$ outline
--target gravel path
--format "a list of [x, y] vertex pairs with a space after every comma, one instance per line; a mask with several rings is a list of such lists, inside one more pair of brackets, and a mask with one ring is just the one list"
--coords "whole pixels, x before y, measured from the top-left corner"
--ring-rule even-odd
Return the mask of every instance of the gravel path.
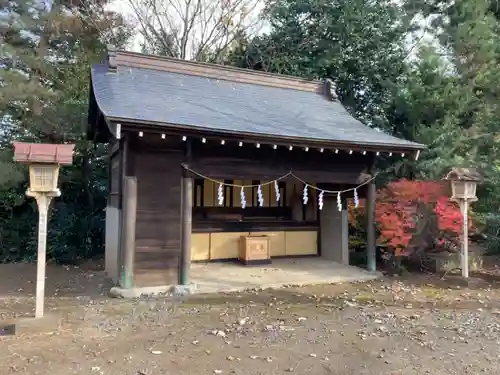
[[[330, 285], [207, 296], [195, 296], [181, 300], [163, 298], [128, 301], [95, 296], [86, 298], [74, 297], [64, 299], [56, 296], [50, 297], [48, 306], [52, 312], [64, 315], [66, 320], [60, 330], [41, 334], [0, 337], [0, 374], [44, 374], [58, 375], [81, 374], [131, 375], [176, 374], [337, 374], [342, 375], [491, 374], [500, 374], [500, 293], [495, 282], [483, 282], [468, 288], [440, 284], [436, 279], [411, 281], [388, 279], [374, 283], [351, 285]], [[2, 299], [4, 316], [22, 308], [31, 299]]]

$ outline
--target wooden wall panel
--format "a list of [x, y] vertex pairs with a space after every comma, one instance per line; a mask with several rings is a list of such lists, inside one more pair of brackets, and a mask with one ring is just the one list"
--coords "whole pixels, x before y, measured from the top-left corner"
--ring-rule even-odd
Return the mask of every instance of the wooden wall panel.
[[218, 186], [215, 186], [215, 183], [211, 181], [205, 180], [203, 189], [204, 191], [204, 206], [207, 207], [211, 207], [218, 206], [217, 201], [217, 192]]
[[274, 192], [272, 185], [266, 185], [262, 187], [264, 202], [264, 206], [266, 207], [270, 206], [272, 200], [275, 199]]
[[367, 161], [358, 157], [346, 158], [309, 160], [305, 157], [303, 163], [276, 159], [264, 160], [241, 158], [226, 156], [217, 157], [209, 155], [207, 150], [207, 155], [194, 155], [190, 165], [198, 172], [215, 179], [232, 179], [236, 180], [249, 179], [262, 180], [262, 181], [275, 179], [284, 175], [292, 170], [296, 173], [298, 177], [306, 181], [327, 183], [348, 184], [356, 184], [360, 175], [367, 167]]
[[[317, 215], [318, 215], [317, 211], [319, 192], [315, 189], [309, 188], [308, 191], [308, 204], [306, 214], [306, 220], [310, 221], [314, 221], [317, 220]], [[310, 184], [315, 187], [316, 187], [316, 184]]]
[[[241, 200], [240, 193], [241, 189], [236, 187], [234, 187], [233, 190], [233, 207], [241, 207]], [[234, 183], [236, 185], [242, 185], [244, 181], [242, 180], [234, 180], [233, 184]], [[244, 193], [247, 194], [247, 192]]]
[[163, 269], [153, 268], [147, 269], [141, 269], [134, 271], [134, 283], [135, 287], [145, 287], [156, 286], [171, 285], [172, 276]]
[[[276, 195], [275, 191], [274, 184], [268, 184], [263, 186], [262, 185], [262, 190], [264, 201], [264, 207], [275, 207], [279, 206], [276, 200]], [[294, 190], [294, 186], [297, 185], [292, 181], [287, 181], [285, 189], [287, 194], [281, 194], [280, 199], [280, 205], [288, 207], [290, 206]], [[251, 207], [249, 196], [250, 197], [253, 190], [249, 188], [245, 190], [245, 194], [247, 198], [247, 202], [249, 207]], [[253, 191], [254, 202], [256, 207], [258, 207], [257, 192], [257, 187]], [[252, 180], [245, 180], [244, 184], [248, 185], [252, 184]], [[263, 180], [260, 182], [264, 183], [268, 182], [268, 180]], [[238, 192], [238, 200], [239, 198], [239, 191], [237, 188]]]
[[[274, 184], [271, 184], [270, 187], [270, 195], [271, 201], [270, 199], [269, 206], [272, 207], [277, 207], [278, 205], [278, 203], [276, 199], [276, 194]], [[281, 195], [280, 197], [280, 201], [282, 199]]]
[[[253, 203], [252, 194], [254, 189], [253, 189], [250, 187], [246, 188], [245, 187], [244, 191], [246, 202], [246, 207], [253, 207]], [[244, 180], [240, 183], [243, 185], [250, 185], [252, 184], [252, 180]], [[239, 194], [241, 189], [237, 189], [239, 190], [238, 192]]]
[[[258, 197], [257, 190], [258, 192], [258, 188], [257, 187], [253, 187], [250, 189], [250, 194], [249, 199], [248, 199], [252, 207], [259, 207]], [[252, 183], [255, 181], [251, 180], [250, 179], [250, 183]]]
[[176, 284], [178, 280], [178, 272], [181, 241], [180, 235], [181, 195], [181, 168], [182, 154], [177, 152], [167, 153], [149, 153], [144, 151], [135, 155], [135, 168], [138, 185], [137, 220], [136, 227], [136, 250], [135, 265], [136, 283], [140, 284], [146, 282], [143, 275], [153, 269], [157, 275], [152, 282], [157, 283], [159, 279], [163, 284]]
[[210, 260], [210, 233], [192, 233], [191, 238], [191, 258], [193, 261]]
[[[317, 243], [318, 239], [318, 231], [273, 231], [271, 232], [229, 232], [195, 233], [192, 234], [192, 260], [197, 261], [208, 260], [237, 259], [239, 255], [241, 236], [248, 235], [266, 235], [270, 238], [271, 257], [286, 256], [317, 255], [318, 251]], [[150, 259], [161, 256], [161, 251], [147, 253]], [[151, 264], [150, 269], [158, 269], [158, 265]]]
[[[288, 207], [292, 206], [292, 202], [294, 195], [299, 197], [302, 202], [303, 187], [302, 183], [294, 181], [286, 181], [285, 192], [280, 187], [280, 200], [279, 205], [276, 199], [274, 184], [269, 184], [262, 187], [264, 202], [264, 207], [274, 207], [283, 206]], [[217, 195], [218, 189], [218, 184], [207, 180], [203, 182], [203, 202], [205, 207], [219, 207]], [[317, 213], [316, 209], [318, 193], [315, 189], [308, 188], [309, 202], [307, 210], [307, 220], [315, 222]], [[246, 207], [259, 207], [257, 196], [257, 188], [248, 187], [244, 189], [247, 204]], [[233, 207], [241, 207], [240, 188], [234, 186], [233, 197]], [[252, 185], [254, 181], [250, 180], [234, 180], [232, 183], [242, 185]], [[196, 201], [199, 207], [201, 200], [200, 192], [202, 190], [194, 185], [193, 189], [196, 193]], [[193, 199], [195, 199], [194, 191], [193, 193]], [[314, 183], [310, 186], [316, 186]], [[228, 189], [225, 193], [228, 194]]]
[[285, 233], [286, 256], [313, 255], [318, 255], [318, 244], [317, 246], [318, 232], [316, 231], [290, 231]]
[[200, 190], [198, 189], [196, 189], [196, 185], [193, 183], [192, 197], [193, 207], [195, 206], [195, 202], [200, 202], [201, 200]]
[[248, 235], [250, 232], [231, 232], [227, 233], [211, 233], [210, 238], [210, 260], [223, 259], [233, 259], [238, 258], [239, 254], [240, 244], [240, 239], [242, 235]]
[[288, 181], [287, 184], [286, 188], [287, 190], [286, 205], [289, 207], [291, 207], [292, 203], [292, 198], [295, 192], [295, 188], [296, 182], [294, 181]]

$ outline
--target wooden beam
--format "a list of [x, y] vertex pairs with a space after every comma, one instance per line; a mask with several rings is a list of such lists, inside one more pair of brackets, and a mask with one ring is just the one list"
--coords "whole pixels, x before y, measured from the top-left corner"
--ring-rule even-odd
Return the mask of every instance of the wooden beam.
[[115, 140], [114, 138], [110, 144], [109, 153], [111, 157], [115, 155], [120, 149], [120, 140]]
[[311, 152], [314, 147], [318, 152], [322, 148], [324, 153], [331, 152], [335, 150], [342, 151], [348, 151], [352, 150], [355, 153], [373, 153], [377, 156], [381, 154], [390, 152], [394, 154], [413, 153], [425, 148], [418, 144], [403, 145], [385, 144], [376, 144], [361, 142], [338, 141], [297, 137], [280, 136], [269, 134], [240, 132], [236, 133], [207, 128], [200, 126], [189, 126], [166, 122], [144, 121], [137, 119], [132, 120], [112, 117], [107, 120], [121, 123], [122, 127], [122, 131], [143, 131], [145, 137], [154, 134], [157, 139], [161, 140], [161, 135], [165, 134], [166, 138], [174, 136], [178, 137], [179, 141], [184, 137], [188, 139], [193, 139], [201, 142], [201, 138], [206, 138], [206, 144], [215, 144], [220, 145], [220, 141], [224, 140], [226, 145], [238, 144], [242, 142], [244, 146], [259, 143], [261, 144], [261, 149], [277, 145], [278, 149], [284, 148], [288, 150], [289, 146], [293, 146], [293, 149], [309, 147]]

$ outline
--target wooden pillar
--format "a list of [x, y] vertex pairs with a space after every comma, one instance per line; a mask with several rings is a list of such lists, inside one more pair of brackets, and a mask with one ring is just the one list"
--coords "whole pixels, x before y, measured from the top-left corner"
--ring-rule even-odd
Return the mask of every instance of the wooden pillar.
[[459, 201], [460, 208], [462, 212], [463, 218], [462, 244], [461, 252], [461, 256], [460, 258], [461, 262], [462, 278], [469, 278], [469, 261], [468, 244], [469, 240], [468, 229], [468, 207], [469, 201], [466, 199], [464, 199]]
[[342, 227], [341, 245], [342, 251], [342, 258], [341, 263], [349, 266], [349, 257], [350, 253], [349, 248], [349, 226], [347, 206], [347, 199], [342, 199], [341, 223]]
[[123, 262], [121, 282], [121, 286], [126, 289], [134, 287], [134, 268], [135, 250], [136, 225], [137, 203], [137, 181], [135, 177], [125, 176], [123, 179], [123, 204], [122, 213], [123, 217], [122, 222], [122, 236], [123, 240], [122, 244], [123, 258]]
[[184, 168], [181, 184], [181, 221], [181, 257], [180, 262], [179, 283], [182, 285], [189, 285], [189, 278], [191, 258], [191, 243], [192, 221], [192, 198], [193, 182], [191, 177], [187, 176], [186, 170]]
[[375, 181], [371, 181], [371, 182], [367, 184], [366, 212], [367, 228], [367, 269], [372, 272], [376, 271], [376, 247], [375, 224], [375, 215], [376, 193], [376, 188]]
[[117, 255], [118, 259], [117, 266], [117, 276], [119, 285], [124, 288], [126, 283], [125, 270], [125, 256], [126, 252], [125, 241], [126, 224], [125, 203], [124, 179], [127, 174], [126, 173], [127, 154], [129, 142], [128, 141], [130, 135], [126, 134], [121, 139], [116, 142], [118, 148], [119, 164], [119, 176], [115, 182], [117, 185], [118, 198], [117, 203], [119, 210], [119, 223], [118, 246], [118, 251]]
[[[193, 180], [189, 175], [187, 170], [188, 164], [182, 168], [181, 193], [181, 252], [180, 259], [179, 282], [180, 285], [189, 285], [190, 279], [191, 249], [192, 218], [193, 196]], [[191, 158], [191, 145], [188, 139], [186, 143], [185, 156], [187, 164], [192, 159]]]

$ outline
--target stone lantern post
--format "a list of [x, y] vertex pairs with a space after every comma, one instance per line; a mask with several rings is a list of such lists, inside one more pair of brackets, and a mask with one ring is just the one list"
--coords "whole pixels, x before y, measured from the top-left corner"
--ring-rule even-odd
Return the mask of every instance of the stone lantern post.
[[29, 165], [29, 175], [30, 183], [26, 195], [36, 199], [39, 212], [38, 239], [37, 266], [36, 299], [35, 318], [39, 318], [43, 317], [44, 311], [44, 303], [45, 281], [47, 225], [48, 210], [52, 199], [61, 195], [61, 191], [57, 188], [60, 165], [68, 165], [72, 164], [74, 145], [66, 144], [32, 144], [28, 143], [14, 142], [14, 160]]
[[450, 172], [446, 175], [445, 179], [451, 182], [452, 193], [451, 200], [452, 200], [458, 203], [463, 216], [463, 225], [461, 253], [461, 265], [462, 275], [465, 279], [469, 277], [469, 266], [468, 243], [468, 211], [469, 203], [477, 201], [476, 192], [477, 183], [482, 179], [480, 175], [474, 168], [452, 168]]

